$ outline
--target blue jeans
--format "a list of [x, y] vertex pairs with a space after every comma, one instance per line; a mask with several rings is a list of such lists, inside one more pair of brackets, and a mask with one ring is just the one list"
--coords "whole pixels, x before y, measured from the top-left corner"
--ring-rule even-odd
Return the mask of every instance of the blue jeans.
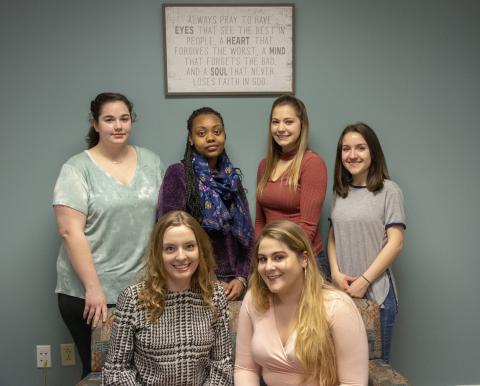
[[390, 288], [386, 298], [380, 311], [380, 315], [382, 344], [382, 358], [386, 363], [390, 363], [390, 356], [391, 344], [393, 333], [393, 329], [398, 309], [395, 293], [392, 281], [390, 279]]
[[323, 275], [323, 276], [326, 280], [331, 282], [331, 274], [329, 262], [326, 254], [323, 249], [316, 258], [318, 268]]

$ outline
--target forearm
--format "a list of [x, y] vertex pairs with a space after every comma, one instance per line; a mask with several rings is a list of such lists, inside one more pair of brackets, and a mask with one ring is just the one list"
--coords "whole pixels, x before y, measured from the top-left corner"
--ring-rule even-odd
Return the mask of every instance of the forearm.
[[62, 236], [68, 257], [77, 275], [86, 289], [98, 286], [100, 286], [100, 282], [97, 274], [89, 244], [83, 232], [79, 230], [74, 229], [64, 233]]
[[388, 237], [388, 241], [377, 256], [372, 263], [364, 273], [363, 275], [368, 281], [373, 282], [385, 272], [393, 263], [398, 255], [401, 251], [403, 247], [403, 229], [397, 228], [390, 228], [387, 232]]

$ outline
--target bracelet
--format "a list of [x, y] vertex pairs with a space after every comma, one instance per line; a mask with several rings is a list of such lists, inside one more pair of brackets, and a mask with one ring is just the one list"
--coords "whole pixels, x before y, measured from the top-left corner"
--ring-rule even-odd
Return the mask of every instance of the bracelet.
[[369, 284], [371, 284], [371, 281], [369, 280], [362, 274], [361, 277]]
[[243, 277], [239, 276], [239, 277], [234, 278], [241, 282], [245, 289], [246, 287], [247, 289], [247, 280]]

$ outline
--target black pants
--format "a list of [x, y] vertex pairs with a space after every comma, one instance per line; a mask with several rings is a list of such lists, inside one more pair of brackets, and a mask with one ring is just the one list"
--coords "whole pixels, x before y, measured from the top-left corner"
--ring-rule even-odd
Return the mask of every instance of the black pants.
[[[74, 297], [63, 294], [58, 294], [58, 306], [63, 320], [69, 330], [78, 351], [82, 365], [82, 379], [91, 372], [91, 325], [88, 325], [83, 317], [83, 313], [85, 305], [85, 299]], [[110, 308], [116, 306], [113, 304], [106, 305]]]

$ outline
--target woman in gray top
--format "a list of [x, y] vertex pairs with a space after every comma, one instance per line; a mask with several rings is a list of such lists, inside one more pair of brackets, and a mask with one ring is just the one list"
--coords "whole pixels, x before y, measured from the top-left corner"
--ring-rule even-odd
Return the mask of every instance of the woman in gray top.
[[131, 132], [134, 115], [131, 102], [124, 95], [113, 93], [100, 93], [91, 103], [91, 126], [87, 137], [88, 149], [70, 158], [63, 166], [55, 186], [53, 202], [59, 233], [63, 240], [57, 262], [57, 292], [61, 315], [70, 331], [79, 351], [83, 367], [83, 377], [90, 372], [90, 348], [91, 324], [95, 327], [100, 320], [106, 321], [108, 305], [114, 305], [120, 292], [126, 287], [136, 281], [136, 276], [142, 266], [142, 260], [155, 219], [156, 200], [163, 174], [163, 167], [159, 158], [151, 151], [129, 144], [128, 140]]
[[389, 179], [388, 172], [382, 149], [375, 133], [369, 126], [363, 123], [358, 123], [346, 127], [340, 137], [337, 147], [331, 215], [331, 224], [328, 241], [328, 253], [333, 282], [351, 296], [357, 298], [366, 297], [381, 305], [382, 352], [384, 361], [389, 362], [390, 345], [397, 308], [397, 300], [393, 275], [391, 271], [391, 266], [403, 247], [405, 219], [403, 196], [399, 186]]

